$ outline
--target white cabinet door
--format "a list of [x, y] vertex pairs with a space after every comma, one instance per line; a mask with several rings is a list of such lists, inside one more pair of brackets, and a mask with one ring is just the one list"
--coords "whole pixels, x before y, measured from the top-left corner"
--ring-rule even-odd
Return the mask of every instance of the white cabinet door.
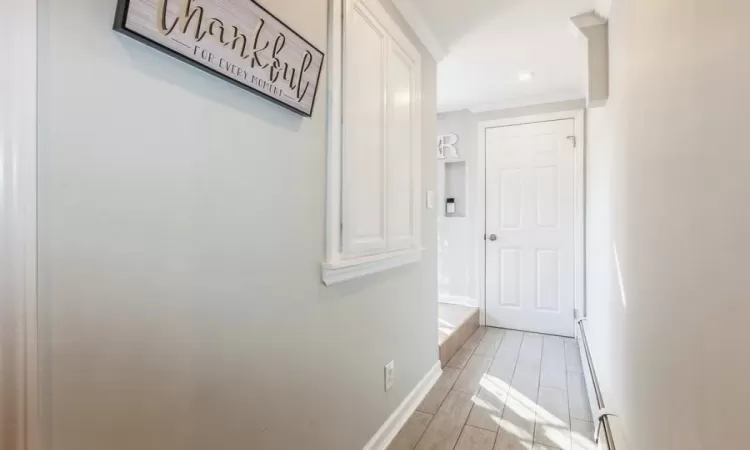
[[419, 179], [415, 177], [415, 165], [419, 164], [418, 137], [421, 128], [416, 122], [418, 118], [415, 107], [418, 94], [416, 90], [419, 75], [417, 62], [393, 40], [389, 46], [387, 65], [388, 69], [388, 85], [387, 89], [388, 111], [387, 137], [388, 141], [387, 162], [387, 223], [389, 251], [406, 249], [415, 246], [416, 219], [419, 209], [415, 207], [415, 199], [418, 195]]
[[421, 54], [379, 0], [335, 0], [331, 2], [331, 44], [329, 54], [329, 151], [327, 156], [326, 259], [322, 265], [322, 279], [327, 286], [419, 261], [421, 257], [421, 173], [422, 161]]
[[570, 119], [487, 129], [486, 134], [486, 296], [487, 325], [568, 336], [572, 336], [574, 331], [575, 289], [575, 142], [567, 137], [575, 135], [574, 120]]
[[386, 207], [386, 151], [387, 147], [385, 130], [387, 106], [386, 101], [388, 41], [386, 31], [368, 9], [358, 2], [348, 3], [345, 25], [346, 40], [344, 58], [344, 98], [343, 113], [344, 117], [342, 162], [343, 166], [342, 201], [343, 253], [348, 256], [364, 255], [383, 252], [387, 250]]
[[421, 56], [378, 2], [374, 0], [354, 0], [347, 3], [345, 26], [344, 67], [342, 178], [342, 243], [344, 258], [350, 258], [418, 248], [419, 216], [421, 106], [420, 102]]

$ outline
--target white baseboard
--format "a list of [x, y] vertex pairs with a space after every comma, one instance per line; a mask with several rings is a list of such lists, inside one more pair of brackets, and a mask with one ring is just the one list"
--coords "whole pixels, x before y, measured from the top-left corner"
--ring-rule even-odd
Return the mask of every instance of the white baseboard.
[[[596, 417], [599, 409], [596, 398], [593, 381], [593, 375], [591, 371], [591, 367], [596, 367], [593, 361], [589, 359], [589, 356], [586, 352], [584, 346], [583, 337], [580, 332], [578, 324], [576, 327], [576, 338], [583, 367], [583, 371], [588, 400], [592, 418]], [[585, 320], [579, 325], [585, 327], [586, 327], [586, 322]]]
[[[596, 366], [595, 362], [585, 350], [585, 346], [591, 347], [591, 342], [584, 342], [586, 339], [581, 332], [583, 329], [586, 337], [591, 336], [586, 320], [583, 320], [581, 324], [576, 326], [576, 338], [580, 352], [589, 404], [594, 420], [600, 415], [600, 406], [596, 396], [594, 384], [594, 377], [596, 377]], [[616, 450], [627, 450], [629, 447], [628, 441], [623, 424], [619, 417], [615, 416], [609, 416], [611, 439], [616, 446]], [[602, 449], [613, 449], [607, 444], [607, 440], [600, 435], [600, 440], [597, 448]], [[602, 400], [605, 405], [608, 404], [607, 399], [603, 398]], [[597, 385], [601, 382], [597, 379]], [[595, 427], [601, 426], [597, 423]]]
[[441, 364], [438, 360], [431, 369], [391, 415], [365, 446], [362, 450], [386, 450], [403, 426], [438, 380], [442, 373]]

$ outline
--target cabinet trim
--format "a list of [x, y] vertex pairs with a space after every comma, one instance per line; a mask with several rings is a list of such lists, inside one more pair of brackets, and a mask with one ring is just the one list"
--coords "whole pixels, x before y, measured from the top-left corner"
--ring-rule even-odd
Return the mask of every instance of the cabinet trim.
[[359, 4], [375, 12], [380, 24], [389, 35], [389, 40], [398, 44], [400, 50], [413, 60], [416, 73], [414, 83], [415, 97], [413, 102], [414, 126], [415, 130], [411, 156], [413, 167], [411, 174], [412, 191], [413, 237], [414, 241], [411, 247], [377, 253], [364, 256], [347, 255], [343, 246], [344, 230], [343, 186], [344, 178], [343, 167], [344, 95], [344, 29], [345, 17], [356, 0], [329, 0], [329, 27], [328, 78], [329, 82], [328, 97], [328, 129], [326, 197], [326, 232], [325, 261], [321, 264], [323, 284], [329, 285], [368, 275], [421, 260], [421, 147], [422, 120], [421, 73], [422, 56], [393, 20], [380, 20], [389, 15], [377, 0], [358, 0]]
[[322, 279], [324, 284], [328, 286], [377, 273], [420, 261], [423, 249], [410, 249], [407, 250], [376, 255], [348, 260], [336, 263], [322, 263]]

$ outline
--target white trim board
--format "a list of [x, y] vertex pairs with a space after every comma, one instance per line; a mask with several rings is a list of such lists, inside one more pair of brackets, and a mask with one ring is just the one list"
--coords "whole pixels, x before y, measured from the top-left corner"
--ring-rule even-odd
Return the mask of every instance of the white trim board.
[[[593, 374], [591, 368], [593, 367], [595, 372], [596, 369], [594, 361], [589, 359], [587, 352], [585, 350], [584, 338], [580, 332], [579, 326], [579, 322], [576, 323], [576, 341], [583, 366], [582, 365], [587, 395], [589, 402], [589, 408], [591, 412], [591, 417], [596, 419], [599, 408], [593, 382]], [[587, 320], [583, 319], [580, 323], [580, 326], [585, 327]], [[590, 346], [590, 342], [586, 344]]]
[[37, 354], [37, 258], [37, 172], [37, 2], [24, 0], [7, 0], [0, 3], [0, 51], [7, 63], [0, 72], [0, 161], [0, 322], [0, 326], [11, 329], [5, 335], [7, 347], [13, 352], [12, 358], [5, 358], [16, 365], [5, 366], [4, 370], [14, 370], [16, 381], [14, 388], [16, 396], [12, 401], [0, 403], [0, 414], [4, 418], [3, 430], [8, 432], [7, 423], [13, 423], [13, 434], [8, 442], [14, 449], [35, 450], [39, 448], [38, 371]]
[[399, 267], [420, 261], [424, 249], [410, 249], [403, 251], [390, 253], [361, 258], [351, 261], [347, 261], [335, 263], [323, 263], [322, 268], [322, 279], [325, 285], [329, 286], [335, 284], [374, 274], [382, 271]]
[[524, 116], [479, 122], [478, 127], [477, 152], [477, 218], [475, 227], [477, 288], [480, 310], [480, 319], [482, 324], [486, 324], [486, 284], [485, 280], [486, 270], [485, 263], [486, 259], [484, 235], [486, 230], [486, 130], [490, 128], [559, 120], [573, 119], [575, 123], [576, 146], [575, 151], [575, 281], [575, 302], [576, 316], [584, 316], [586, 303], [584, 289], [585, 263], [585, 191], [585, 110], [572, 110], [545, 114]]
[[326, 194], [326, 252], [325, 261], [334, 261], [340, 251], [341, 183], [340, 176], [342, 172], [342, 135], [343, 109], [342, 105], [343, 75], [343, 15], [345, 10], [342, 0], [329, 0], [329, 23], [328, 64], [327, 70], [328, 82], [328, 122]]
[[[596, 391], [594, 385], [594, 378], [597, 377], [596, 381], [604, 397], [606, 390], [602, 389], [601, 380], [596, 376], [597, 368], [593, 355], [586, 352], [586, 345], [591, 352], [591, 342], [589, 339], [591, 335], [588, 318], [582, 317], [577, 321], [576, 328], [576, 340], [581, 360], [586, 390], [589, 401], [589, 406], [594, 423], [599, 439], [597, 443], [599, 449], [608, 450], [613, 450], [605, 436], [606, 432], [602, 421], [596, 419], [601, 417], [604, 412], [608, 414], [611, 435], [609, 437], [617, 450], [626, 450], [630, 448], [624, 426], [619, 416], [613, 415], [613, 411], [605, 406], [612, 403], [603, 398], [602, 400], [604, 404], [605, 410], [602, 410], [596, 395]], [[580, 332], [585, 331], [585, 336]]]
[[439, 360], [436, 363], [389, 417], [381, 427], [364, 447], [363, 450], [386, 450], [406, 422], [416, 410], [419, 405], [439, 379], [442, 373], [441, 364]]

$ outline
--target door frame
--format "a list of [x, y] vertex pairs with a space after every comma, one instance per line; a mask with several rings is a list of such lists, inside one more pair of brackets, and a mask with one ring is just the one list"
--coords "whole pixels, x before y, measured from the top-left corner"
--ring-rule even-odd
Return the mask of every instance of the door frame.
[[475, 225], [477, 292], [480, 308], [480, 323], [485, 326], [487, 322], [486, 287], [486, 249], [485, 244], [486, 222], [486, 135], [487, 129], [506, 126], [512, 126], [570, 119], [574, 119], [576, 145], [575, 146], [575, 200], [574, 237], [575, 269], [574, 293], [576, 318], [570, 317], [572, 330], [577, 317], [584, 317], [586, 312], [585, 283], [585, 166], [586, 150], [585, 127], [585, 110], [581, 109], [484, 121], [478, 123], [477, 154], [477, 219]]
[[0, 402], [0, 414], [6, 423], [0, 424], [3, 433], [10, 432], [6, 426], [12, 422], [11, 446], [15, 449], [38, 450], [40, 446], [37, 293], [37, 126], [38, 6], [36, 1], [9, 0], [0, 3], [0, 50], [10, 64], [0, 74], [0, 136], [0, 314], [7, 322], [9, 332], [2, 334], [2, 351], [12, 352], [11, 364], [0, 368], [9, 372], [7, 385], [2, 388], [13, 389], [15, 394], [11, 400]]

